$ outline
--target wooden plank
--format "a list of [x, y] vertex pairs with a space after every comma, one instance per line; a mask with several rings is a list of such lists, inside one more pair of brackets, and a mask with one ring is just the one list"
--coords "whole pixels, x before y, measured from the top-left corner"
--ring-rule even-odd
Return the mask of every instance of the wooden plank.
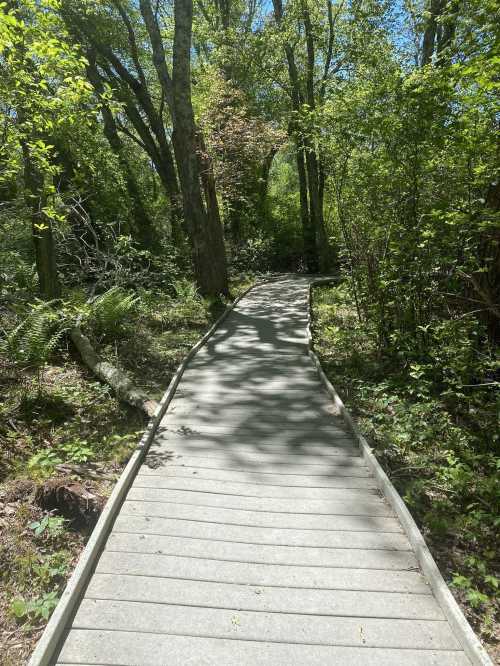
[[106, 546], [106, 551], [137, 553], [142, 553], [233, 561], [296, 566], [354, 568], [404, 571], [418, 567], [415, 557], [411, 551], [346, 549], [340, 548], [315, 548], [241, 543], [226, 541], [214, 541], [207, 539], [155, 535], [135, 534], [112, 532]]
[[162, 579], [146, 576], [118, 576], [111, 574], [95, 574], [85, 596], [90, 599], [143, 602], [221, 608], [233, 610], [250, 610], [262, 612], [311, 614], [316, 615], [356, 617], [379, 617], [428, 620], [444, 620], [443, 614], [434, 598], [430, 595], [339, 590], [300, 589], [243, 585], [174, 579]]
[[235, 470], [212, 467], [207, 468], [194, 465], [174, 464], [168, 463], [165, 466], [145, 471], [144, 467], [136, 478], [136, 484], [148, 487], [161, 487], [165, 480], [200, 480], [221, 483], [239, 483], [243, 485], [257, 485], [299, 488], [324, 488], [328, 489], [343, 488], [376, 488], [366, 469], [359, 467], [340, 467], [328, 474], [316, 475], [276, 473], [259, 471], [239, 469]]
[[297, 458], [291, 460], [288, 456], [313, 457], [319, 462], [327, 464], [333, 456], [347, 456], [360, 457], [360, 451], [351, 438], [342, 433], [335, 437], [326, 436], [318, 432], [284, 432], [280, 437], [277, 433], [259, 432], [245, 427], [241, 433], [238, 429], [233, 433], [222, 427], [216, 429], [205, 426], [198, 430], [193, 426], [186, 425], [182, 427], [164, 427], [156, 439], [152, 450], [156, 452], [163, 450], [184, 454], [199, 452], [219, 451], [234, 455], [241, 454], [281, 456], [283, 460], [289, 459], [293, 462], [297, 462]]
[[335, 617], [247, 611], [233, 611], [215, 608], [203, 608], [175, 605], [84, 599], [73, 621], [73, 628], [143, 632], [151, 631], [158, 634], [193, 635], [244, 640], [364, 647], [379, 647], [404, 649], [415, 648], [420, 649], [457, 650], [459, 646], [447, 622], [441, 621]]
[[209, 479], [203, 478], [194, 470], [189, 470], [189, 474], [182, 475], [174, 474], [164, 476], [156, 475], [141, 475], [136, 478], [132, 487], [143, 488], [185, 490], [246, 496], [315, 499], [344, 499], [349, 497], [365, 499], [373, 495], [379, 497], [379, 493], [370, 477], [360, 478], [341, 477], [324, 482], [316, 481], [316, 485], [303, 483], [299, 484], [293, 483], [294, 479], [286, 483], [272, 483], [274, 476], [267, 482], [257, 475], [258, 479], [245, 477], [249, 480]]
[[340, 530], [402, 532], [402, 528], [393, 516], [343, 515], [322, 515], [282, 513], [233, 509], [170, 503], [135, 501], [129, 498], [125, 501], [121, 513], [138, 516], [174, 518], [242, 525], [299, 529]]
[[180, 578], [218, 582], [224, 582], [262, 586], [294, 587], [318, 589], [372, 591], [429, 594], [429, 587], [418, 571], [404, 571], [355, 568], [328, 568], [236, 562], [151, 554], [104, 551], [96, 569], [98, 573], [141, 576], [153, 572], [156, 577]]
[[179, 536], [247, 543], [295, 546], [314, 548], [345, 548], [399, 550], [407, 551], [412, 550], [406, 535], [392, 532], [344, 531], [330, 531], [326, 530], [265, 528], [223, 523], [205, 522], [167, 518], [133, 516], [121, 513], [117, 518], [114, 527], [114, 532]]
[[198, 474], [213, 478], [227, 478], [240, 479], [248, 477], [262, 480], [271, 479], [276, 482], [280, 480], [301, 485], [314, 485], [332, 481], [343, 476], [365, 478], [371, 477], [368, 468], [363, 465], [363, 459], [358, 456], [347, 455], [331, 457], [323, 461], [318, 457], [296, 454], [282, 455], [270, 453], [251, 454], [244, 451], [229, 451], [219, 448], [214, 448], [175, 453], [167, 449], [163, 449], [164, 457], [160, 457], [163, 450], [154, 448], [141, 469], [141, 476], [156, 474], [165, 475], [176, 475], [183, 472], [190, 475], [194, 469]]
[[193, 380], [184, 384], [182, 392], [177, 395], [176, 402], [189, 401], [205, 404], [215, 403], [221, 400], [226, 400], [236, 404], [250, 404], [259, 401], [270, 404], [279, 404], [286, 407], [301, 401], [305, 404], [312, 400], [312, 404], [323, 404], [327, 401], [327, 397], [322, 386], [317, 382], [294, 382], [284, 379], [272, 384], [266, 381], [264, 385], [254, 381], [240, 381], [240, 378], [235, 378], [230, 381], [223, 381], [217, 377], [209, 378], [199, 377], [197, 381]]
[[310, 458], [316, 462], [305, 463], [302, 457], [291, 462], [268, 454], [257, 456], [239, 455], [235, 452], [216, 452], [209, 456], [175, 453], [163, 461], [154, 459], [154, 448], [151, 455], [147, 457], [141, 469], [141, 475], [167, 474], [191, 474], [194, 468], [204, 479], [206, 475], [229, 473], [234, 479], [249, 475], [258, 476], [264, 480], [269, 477], [277, 480], [283, 476], [285, 481], [293, 480], [297, 483], [314, 483], [343, 476], [366, 478], [372, 476], [361, 458], [339, 459], [322, 462], [317, 458]]
[[221, 403], [213, 407], [204, 406], [200, 404], [193, 404], [180, 407], [177, 402], [175, 407], [170, 407], [162, 421], [166, 423], [174, 423], [203, 424], [216, 426], [220, 420], [229, 425], [242, 422], [252, 424], [253, 419], [260, 425], [278, 423], [286, 429], [314, 429], [318, 427], [327, 430], [331, 428], [333, 434], [335, 430], [343, 432], [328, 411], [328, 407], [315, 407], [311, 406], [305, 407], [299, 404], [293, 408], [291, 404], [288, 408], [278, 407], [268, 407], [260, 403], [254, 406], [234, 406]]
[[250, 398], [256, 396], [260, 396], [264, 399], [274, 396], [293, 399], [309, 392], [309, 397], [320, 397], [328, 400], [328, 395], [316, 374], [301, 372], [294, 373], [290, 371], [286, 374], [281, 374], [271, 366], [266, 373], [249, 373], [243, 368], [233, 367], [230, 372], [221, 368], [220, 372], [209, 367], [203, 370], [191, 371], [183, 378], [182, 387], [176, 395], [177, 398], [189, 397], [193, 398], [206, 399], [214, 392], [224, 391], [231, 394], [234, 399]]
[[194, 506], [237, 509], [264, 512], [290, 514], [340, 515], [393, 516], [392, 511], [385, 501], [375, 495], [368, 497], [350, 497], [345, 500], [321, 500], [292, 498], [288, 499], [251, 497], [203, 492], [148, 488], [140, 488], [133, 485], [127, 496], [128, 500], [162, 503], [179, 503]]
[[157, 666], [164, 664], [167, 654], [169, 666], [185, 666], [192, 663], [201, 666], [265, 666], [286, 664], [290, 666], [324, 666], [328, 664], [338, 664], [344, 666], [430, 666], [471, 666], [462, 652], [431, 650], [398, 650], [382, 648], [370, 649], [349, 647], [315, 646], [296, 644], [284, 644], [208, 638], [175, 636], [112, 631], [73, 630], [65, 644], [58, 664], [67, 664], [120, 666]]

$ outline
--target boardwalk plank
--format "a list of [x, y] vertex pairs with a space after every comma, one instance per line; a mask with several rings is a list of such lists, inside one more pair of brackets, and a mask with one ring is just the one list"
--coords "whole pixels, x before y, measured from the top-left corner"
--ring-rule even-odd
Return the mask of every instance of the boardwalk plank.
[[324, 666], [328, 664], [338, 664], [344, 666], [451, 666], [471, 666], [463, 653], [454, 651], [377, 649], [270, 643], [191, 637], [144, 634], [130, 632], [73, 630], [63, 649], [60, 664], [70, 664], [114, 666], [118, 664], [125, 666], [163, 666], [166, 662], [170, 666], [185, 666], [190, 663], [199, 666], [271, 666]]
[[447, 622], [441, 621], [335, 617], [247, 611], [234, 611], [216, 608], [206, 608], [175, 605], [89, 599], [83, 599], [72, 626], [79, 629], [89, 629], [145, 632], [149, 631], [159, 634], [190, 635], [245, 640], [290, 643], [302, 643], [362, 647], [382, 647], [405, 649], [414, 648], [421, 649], [456, 650], [459, 646]]
[[[205, 506], [198, 506], [191, 504], [133, 501], [130, 497], [123, 505], [123, 513], [137, 516], [179, 518], [217, 522], [230, 524], [300, 529], [310, 529], [371, 531], [387, 531], [402, 532], [402, 528], [396, 518], [392, 517], [361, 514], [335, 514], [321, 515], [284, 513], [242, 510], [237, 509]], [[330, 505], [331, 509], [336, 508]]]
[[223, 484], [238, 484], [238, 487], [246, 485], [253, 487], [258, 486], [273, 487], [296, 488], [327, 489], [333, 490], [337, 488], [346, 489], [357, 489], [361, 488], [374, 489], [375, 485], [373, 478], [361, 468], [341, 468], [329, 474], [318, 474], [314, 476], [308, 476], [304, 474], [275, 474], [268, 472], [245, 470], [218, 469], [214, 467], [205, 468], [193, 465], [169, 465], [158, 470], [153, 475], [154, 470], [149, 470], [149, 473], [141, 473], [136, 478], [136, 485], [146, 487], [164, 487], [164, 483], [173, 481], [187, 483], [195, 481]]
[[354, 548], [361, 549], [412, 550], [406, 535], [392, 532], [358, 531], [336, 531], [304, 529], [288, 529], [253, 527], [210, 522], [201, 522], [168, 518], [147, 517], [126, 515], [122, 513], [115, 522], [114, 533], [153, 534], [175, 536], [180, 536], [246, 543], [293, 546], [315, 548]]
[[379, 493], [372, 478], [352, 478], [345, 476], [329, 479], [323, 484], [317, 478], [313, 481], [309, 480], [309, 485], [303, 482], [299, 484], [293, 483], [297, 479], [283, 479], [274, 477], [263, 479], [257, 474], [257, 478], [246, 476], [233, 481], [230, 474], [226, 474], [226, 478], [205, 478], [197, 472], [190, 471], [183, 475], [176, 474], [168, 476], [139, 475], [134, 482], [135, 487], [162, 489], [191, 490], [197, 490], [201, 492], [219, 492], [244, 496], [267, 497], [299, 497], [305, 499], [342, 499], [353, 493], [357, 496], [368, 496]]
[[408, 551], [347, 549], [339, 548], [315, 548], [253, 544], [225, 541], [213, 541], [202, 539], [155, 535], [133, 534], [112, 532], [108, 541], [107, 550], [116, 551], [192, 557], [230, 561], [255, 562], [266, 564], [273, 564], [305, 566], [356, 568], [407, 570], [417, 567], [417, 563], [414, 554]]
[[334, 594], [329, 590], [265, 587], [173, 579], [161, 579], [143, 576], [118, 577], [111, 574], [95, 574], [87, 592], [87, 598], [96, 599], [158, 603], [257, 611], [355, 617], [383, 617], [404, 619], [443, 620], [443, 614], [432, 595], [411, 595], [399, 593], [367, 592], [336, 590]]
[[133, 485], [128, 494], [128, 498], [133, 501], [182, 503], [194, 506], [205, 506], [266, 512], [323, 515], [327, 516], [336, 514], [351, 515], [392, 516], [393, 512], [384, 500], [377, 495], [369, 496], [359, 494], [354, 502], [352, 497], [347, 497], [343, 502], [341, 498], [337, 500], [318, 500], [293, 498], [287, 499], [272, 498], [272, 503], [268, 498], [252, 497], [247, 497], [239, 495], [226, 495], [217, 493], [150, 488], [140, 488]]
[[140, 576], [147, 572], [161, 578], [178, 578], [266, 586], [295, 587], [320, 589], [395, 592], [421, 594], [429, 593], [429, 588], [421, 574], [416, 571], [402, 571], [370, 569], [296, 566], [226, 561], [142, 553], [115, 552], [106, 550], [101, 557], [96, 570], [99, 573], [123, 574]]
[[269, 456], [271, 453], [285, 461], [298, 462], [294, 456], [304, 457], [328, 464], [333, 457], [334, 462], [343, 458], [360, 456], [359, 448], [355, 446], [352, 438], [345, 435], [336, 438], [333, 445], [331, 437], [318, 432], [289, 431], [271, 435], [264, 429], [254, 432], [250, 429], [233, 431], [222, 425], [218, 428], [197, 428], [194, 424], [172, 429], [162, 429], [152, 450], [157, 453], [173, 451], [186, 454], [217, 451], [234, 456], [245, 453]]
[[280, 480], [284, 482], [292, 481], [298, 484], [312, 485], [323, 480], [335, 482], [336, 477], [372, 477], [361, 458], [357, 459], [326, 461], [322, 463], [317, 459], [313, 462], [307, 463], [303, 461], [304, 456], [297, 461], [284, 460], [264, 453], [265, 458], [222, 453], [218, 455], [213, 452], [211, 456], [173, 454], [167, 461], [154, 460], [154, 450], [141, 468], [140, 476], [157, 475], [165, 476], [185, 474], [190, 475], [194, 469], [200, 477], [213, 479], [215, 475], [222, 480], [234, 480], [246, 477], [262, 480], [270, 479], [274, 482]]

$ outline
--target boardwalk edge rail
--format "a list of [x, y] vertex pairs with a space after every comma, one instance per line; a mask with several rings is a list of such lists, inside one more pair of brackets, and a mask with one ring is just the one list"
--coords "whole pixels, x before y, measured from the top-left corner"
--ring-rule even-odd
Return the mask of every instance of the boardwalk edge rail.
[[161, 421], [173, 397], [184, 372], [189, 362], [211, 337], [240, 301], [254, 288], [280, 278], [275, 275], [269, 278], [258, 281], [249, 287], [232, 302], [210, 328], [190, 350], [178, 367], [154, 414], [150, 420], [138, 445], [115, 485], [112, 492], [88, 541], [78, 560], [77, 564], [46, 627], [31, 656], [27, 666], [50, 666], [61, 641], [65, 629], [68, 624], [86, 586], [125, 496], [152, 442]]
[[379, 463], [367, 441], [359, 431], [353, 418], [324, 372], [319, 359], [314, 350], [312, 336], [312, 287], [338, 282], [335, 278], [315, 278], [309, 284], [307, 336], [308, 340], [308, 352], [326, 389], [349, 430], [353, 433], [366, 463], [374, 475], [379, 488], [397, 515], [415, 552], [417, 559], [444, 614], [462, 647], [474, 666], [494, 666], [492, 661], [476, 635], [449, 589], [416, 523], [401, 497]]

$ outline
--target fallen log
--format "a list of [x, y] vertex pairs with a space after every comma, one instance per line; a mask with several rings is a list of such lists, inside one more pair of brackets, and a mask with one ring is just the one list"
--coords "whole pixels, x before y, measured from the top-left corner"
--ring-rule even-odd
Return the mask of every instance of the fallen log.
[[151, 417], [154, 413], [158, 405], [158, 403], [150, 398], [146, 393], [134, 386], [131, 380], [127, 377], [125, 373], [106, 361], [102, 360], [93, 347], [88, 337], [82, 332], [81, 328], [77, 325], [70, 330], [70, 336], [73, 343], [80, 354], [84, 363], [89, 367], [96, 376], [111, 387], [119, 398], [125, 402], [143, 411], [147, 416]]

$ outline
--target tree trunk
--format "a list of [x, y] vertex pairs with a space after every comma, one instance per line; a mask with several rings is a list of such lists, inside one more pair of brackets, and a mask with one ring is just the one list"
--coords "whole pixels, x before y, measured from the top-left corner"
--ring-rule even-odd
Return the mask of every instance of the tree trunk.
[[258, 213], [261, 223], [266, 221], [268, 214], [268, 210], [267, 197], [268, 193], [269, 177], [273, 161], [278, 149], [273, 147], [266, 156], [262, 165], [259, 182], [257, 204]]
[[[158, 141], [157, 136], [162, 137], [163, 130], [158, 129], [152, 134], [150, 129], [146, 124], [137, 108], [128, 95], [123, 92], [117, 94], [125, 104], [125, 112], [137, 133], [144, 149], [153, 163], [170, 205], [170, 223], [173, 242], [177, 247], [182, 248], [185, 243], [184, 223], [182, 209], [182, 199], [178, 183], [174, 160], [169, 142], [165, 140]], [[147, 116], [148, 120], [151, 126], [151, 117]], [[157, 120], [153, 120], [153, 126], [157, 124]]]
[[129, 404], [140, 409], [150, 417], [153, 415], [158, 405], [159, 404], [141, 390], [134, 386], [130, 379], [121, 371], [111, 364], [101, 359], [92, 346], [87, 336], [85, 336], [78, 325], [71, 329], [70, 334], [71, 339], [81, 356], [83, 361], [94, 373], [97, 377], [109, 385], [115, 392], [118, 397]]
[[[140, 0], [140, 7], [152, 45], [154, 65], [167, 102], [170, 108], [173, 124], [173, 134], [172, 139], [182, 193], [184, 213], [191, 241], [196, 279], [202, 294], [213, 296], [228, 293], [227, 265], [222, 230], [216, 204], [215, 189], [208, 173], [201, 173], [199, 147], [199, 138], [194, 118], [191, 96], [191, 49], [192, 27], [192, 0], [176, 0], [174, 6], [174, 36], [172, 78], [169, 74], [160, 30], [149, 0]], [[207, 208], [204, 203], [201, 181], [203, 175], [206, 179]]]
[[[97, 38], [97, 33], [91, 23], [68, 2], [62, 2], [62, 15], [68, 29], [77, 43], [86, 44], [90, 61], [93, 53], [96, 66], [98, 58], [99, 65], [106, 74], [105, 80], [112, 86], [117, 97], [124, 105], [124, 111], [139, 137], [138, 142], [151, 159], [156, 169], [170, 204], [170, 223], [172, 236], [175, 244], [182, 249], [184, 242], [184, 235], [182, 227], [182, 212], [181, 199], [174, 162], [161, 115], [161, 110], [157, 111], [148, 90], [146, 78], [138, 61], [137, 46], [131, 24], [121, 4], [117, 2], [117, 6], [129, 32], [129, 43], [131, 42], [131, 58], [138, 69], [138, 78], [129, 71], [124, 63], [107, 44]], [[103, 78], [98, 69], [97, 74], [99, 80]]]
[[[307, 172], [308, 178], [309, 200], [311, 224], [316, 231], [320, 270], [324, 272], [330, 268], [330, 256], [329, 241], [325, 229], [323, 207], [323, 186], [321, 168], [317, 147], [312, 140], [305, 139]], [[315, 60], [315, 53], [314, 36], [309, 11], [306, 0], [302, 0], [302, 12], [306, 41], [307, 62], [306, 71], [306, 99], [310, 109], [314, 110], [316, 106], [314, 76]]]
[[430, 14], [425, 29], [422, 42], [421, 67], [422, 67], [430, 63], [435, 50], [435, 46], [437, 30], [437, 19], [441, 12], [441, 0], [430, 0], [429, 8], [428, 10]]
[[296, 151], [296, 158], [298, 175], [301, 218], [301, 222], [303, 238], [305, 266], [308, 272], [315, 273], [318, 271], [318, 259], [316, 239], [316, 231], [313, 220], [310, 215], [308, 201], [308, 187], [307, 180], [305, 150], [300, 138], [297, 138]]
[[35, 259], [41, 297], [48, 300], [58, 298], [61, 292], [58, 276], [51, 220], [43, 211], [46, 201], [44, 190], [43, 176], [33, 162], [27, 142], [24, 139], [21, 143], [24, 163], [24, 180], [26, 201], [31, 213], [32, 233], [35, 251]]
[[[217, 197], [216, 184], [212, 161], [207, 151], [203, 135], [198, 128], [196, 131], [197, 147], [200, 175], [204, 194], [207, 213], [209, 220], [209, 227], [216, 231], [220, 230], [220, 237], [223, 243], [222, 230], [222, 225]], [[224, 256], [225, 258], [225, 249], [223, 245]], [[218, 242], [216, 238], [214, 242]]]
[[[114, 117], [108, 105], [101, 100], [101, 110], [103, 121], [103, 130], [110, 147], [118, 159], [125, 179], [126, 186], [133, 208], [132, 212], [141, 245], [150, 250], [157, 248], [157, 238], [153, 223], [147, 212], [140, 189], [132, 169], [127, 159]], [[88, 52], [87, 75], [94, 89], [99, 96], [103, 95], [104, 87], [96, 65], [94, 53]]]
[[[289, 122], [288, 132], [294, 139], [296, 150], [296, 157], [299, 185], [301, 221], [303, 236], [305, 264], [308, 272], [315, 273], [318, 269], [318, 253], [316, 239], [316, 219], [311, 214], [311, 209], [308, 194], [307, 163], [307, 141], [296, 120]], [[291, 89], [292, 109], [297, 115], [300, 111], [302, 104], [300, 82], [293, 49], [289, 43], [285, 43], [284, 49], [287, 62]], [[283, 14], [282, 0], [273, 0], [274, 15], [277, 25], [282, 24]], [[313, 210], [317, 210], [314, 205]]]
[[198, 283], [202, 294], [216, 296], [228, 293], [227, 265], [220, 221], [216, 204], [214, 188], [207, 182], [208, 204], [205, 210], [200, 183], [200, 158], [198, 148], [199, 142], [197, 134], [191, 98], [191, 64], [190, 59], [192, 28], [192, 0], [175, 0], [174, 9], [175, 20], [173, 54], [172, 82], [173, 100], [172, 116], [174, 125], [173, 142], [182, 188], [184, 208], [192, 236], [195, 269]]

